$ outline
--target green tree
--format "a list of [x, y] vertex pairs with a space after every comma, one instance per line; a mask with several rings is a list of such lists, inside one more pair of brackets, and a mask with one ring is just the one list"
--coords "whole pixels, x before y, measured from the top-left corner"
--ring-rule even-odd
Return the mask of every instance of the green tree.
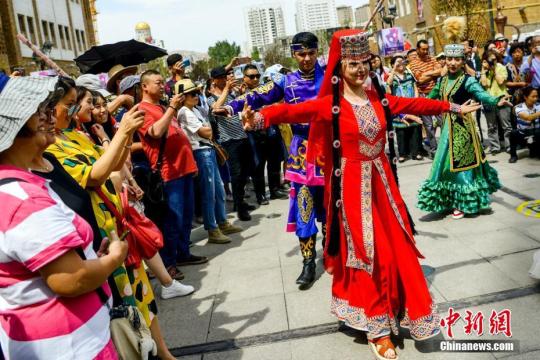
[[166, 57], [162, 57], [153, 60], [149, 62], [144, 66], [146, 68], [143, 70], [153, 70], [157, 71], [165, 78], [169, 76], [169, 72], [168, 68], [166, 64]]
[[252, 52], [251, 55], [251, 59], [255, 61], [260, 61], [261, 59], [261, 57], [258, 48], [254, 47]]
[[264, 62], [266, 67], [269, 67], [275, 64], [280, 64], [285, 67], [290, 69], [296, 66], [294, 60], [290, 57], [283, 54], [279, 45], [271, 45], [265, 50], [264, 55]]
[[197, 81], [206, 81], [209, 77], [209, 68], [210, 70], [209, 61], [207, 60], [200, 60], [192, 64], [192, 70], [190, 76], [192, 80]]
[[208, 52], [210, 59], [209, 63], [211, 67], [214, 67], [228, 64], [232, 59], [240, 54], [240, 46], [234, 42], [230, 43], [226, 40], [222, 41], [218, 41], [214, 46], [209, 47]]

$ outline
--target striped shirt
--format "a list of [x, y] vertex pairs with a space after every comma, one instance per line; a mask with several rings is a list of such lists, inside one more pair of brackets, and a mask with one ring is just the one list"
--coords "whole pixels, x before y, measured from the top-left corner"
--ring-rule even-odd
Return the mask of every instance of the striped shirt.
[[[2, 206], [2, 215], [0, 219], [0, 342], [5, 358], [12, 359], [117, 359], [110, 336], [109, 325], [110, 319], [107, 307], [102, 304], [96, 290], [76, 297], [61, 297], [52, 292], [38, 271], [73, 248], [82, 248], [88, 259], [95, 259], [96, 255], [92, 248], [92, 229], [86, 222], [65, 205], [51, 188], [47, 180], [18, 168], [0, 165], [0, 178], [14, 178], [22, 180], [7, 183], [0, 186], [0, 202]], [[110, 288], [105, 283], [103, 289], [110, 297]]]
[[[229, 117], [222, 116], [216, 115], [212, 115], [212, 119], [217, 126], [218, 132], [218, 142], [223, 143], [232, 140], [239, 140], [248, 138], [244, 130], [242, 122], [240, 119], [239, 114]], [[218, 98], [217, 96], [211, 95], [208, 99], [208, 104], [210, 108], [211, 108]], [[229, 94], [225, 102], [226, 104], [234, 100], [233, 96]]]
[[536, 103], [531, 109], [523, 102], [515, 106], [516, 121], [517, 129], [521, 131], [529, 129], [540, 126], [540, 119], [536, 119], [535, 121], [527, 121], [523, 119], [519, 116], [520, 113], [530, 115], [540, 112], [540, 103]]
[[[440, 64], [436, 60], [429, 55], [427, 60], [421, 60], [419, 57], [411, 62], [407, 68], [412, 72], [414, 76], [417, 81], [419, 80], [423, 73], [434, 70], [440, 68]], [[418, 89], [420, 93], [425, 94], [429, 94], [434, 87], [436, 83], [437, 78], [432, 78], [429, 81], [422, 84], [418, 83], [417, 84]]]

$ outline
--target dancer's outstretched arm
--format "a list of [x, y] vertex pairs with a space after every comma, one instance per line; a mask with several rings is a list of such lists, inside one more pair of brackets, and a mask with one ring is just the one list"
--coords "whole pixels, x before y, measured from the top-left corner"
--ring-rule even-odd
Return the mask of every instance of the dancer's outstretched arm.
[[296, 104], [278, 104], [264, 108], [260, 112], [256, 112], [246, 105], [242, 112], [242, 119], [247, 127], [247, 129], [259, 129], [266, 128], [272, 125], [283, 123], [308, 123], [316, 121], [319, 119], [331, 119], [331, 108], [332, 96], [325, 97], [311, 100]]

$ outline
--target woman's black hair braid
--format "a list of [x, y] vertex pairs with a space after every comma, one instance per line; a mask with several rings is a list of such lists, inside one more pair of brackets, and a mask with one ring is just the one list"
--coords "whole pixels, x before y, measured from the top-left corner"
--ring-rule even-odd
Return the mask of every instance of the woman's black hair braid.
[[339, 211], [342, 204], [341, 193], [341, 175], [340, 171], [335, 171], [341, 168], [341, 148], [339, 132], [340, 99], [340, 90], [339, 77], [341, 66], [341, 61], [338, 61], [333, 71], [332, 84], [332, 91], [333, 95], [332, 102], [332, 158], [333, 164], [331, 178], [331, 191], [330, 204], [333, 210], [330, 226], [329, 240], [327, 251], [330, 256], [335, 256], [339, 253], [340, 237], [340, 228]]

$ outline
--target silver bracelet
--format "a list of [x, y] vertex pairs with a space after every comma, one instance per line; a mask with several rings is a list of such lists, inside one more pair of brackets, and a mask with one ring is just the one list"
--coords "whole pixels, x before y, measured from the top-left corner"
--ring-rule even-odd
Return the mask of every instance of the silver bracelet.
[[458, 114], [462, 114], [462, 110], [461, 105], [453, 103], [450, 103], [450, 112]]

